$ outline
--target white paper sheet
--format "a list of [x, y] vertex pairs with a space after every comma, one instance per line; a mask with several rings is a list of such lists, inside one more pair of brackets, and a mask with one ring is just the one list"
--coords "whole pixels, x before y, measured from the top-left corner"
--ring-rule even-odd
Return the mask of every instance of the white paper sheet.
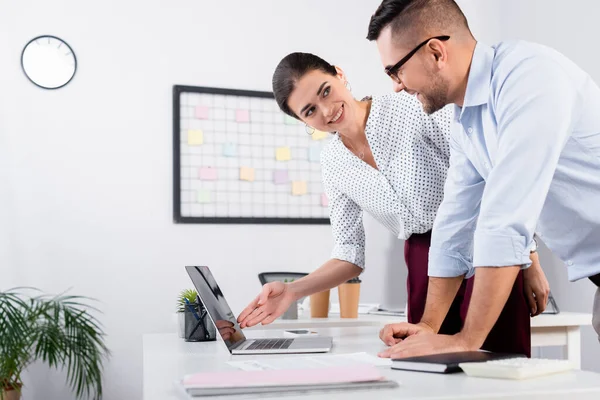
[[267, 370], [298, 369], [312, 369], [333, 366], [343, 366], [367, 364], [377, 366], [391, 366], [392, 360], [377, 357], [363, 352], [358, 353], [343, 354], [314, 356], [290, 357], [267, 358], [259, 360], [230, 361], [226, 363], [239, 369], [248, 371]]

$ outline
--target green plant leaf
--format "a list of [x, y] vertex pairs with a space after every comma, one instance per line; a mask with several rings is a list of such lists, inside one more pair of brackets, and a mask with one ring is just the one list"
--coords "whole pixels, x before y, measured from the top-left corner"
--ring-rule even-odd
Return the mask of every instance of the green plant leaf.
[[100, 323], [91, 312], [100, 313], [98, 309], [88, 303], [94, 300], [85, 297], [62, 294], [55, 296], [40, 294], [31, 297], [27, 292], [36, 289], [30, 288], [16, 288], [5, 292], [0, 292], [0, 335], [2, 342], [0, 349], [0, 382], [2, 386], [22, 384], [21, 373], [29, 363], [38, 360], [45, 362], [50, 368], [66, 369], [68, 382], [78, 398], [85, 396], [100, 399], [102, 395], [102, 380], [103, 362], [111, 355], [105, 344], [105, 336]]
[[197, 293], [195, 289], [185, 289], [180, 292], [177, 301], [177, 312], [184, 312], [188, 309], [186, 305], [185, 299], [187, 299], [193, 306], [197, 306]]

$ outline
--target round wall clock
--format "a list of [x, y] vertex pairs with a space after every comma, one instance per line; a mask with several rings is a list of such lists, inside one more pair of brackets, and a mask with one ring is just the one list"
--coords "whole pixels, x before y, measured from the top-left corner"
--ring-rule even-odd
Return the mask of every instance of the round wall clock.
[[71, 81], [75, 74], [77, 67], [77, 59], [71, 47], [64, 41], [56, 36], [44, 35], [35, 38], [28, 42], [24, 47], [21, 58], [21, 64], [25, 74], [31, 82], [40, 87], [46, 89], [57, 89], [62, 87]]

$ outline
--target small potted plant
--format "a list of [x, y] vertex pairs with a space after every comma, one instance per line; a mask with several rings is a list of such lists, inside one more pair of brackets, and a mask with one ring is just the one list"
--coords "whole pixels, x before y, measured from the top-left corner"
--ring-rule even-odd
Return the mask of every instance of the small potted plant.
[[209, 316], [197, 293], [194, 289], [187, 289], [180, 292], [177, 302], [177, 308], [179, 336], [189, 342], [212, 341], [216, 340], [216, 329]]
[[64, 368], [67, 373], [67, 380], [77, 398], [90, 397], [97, 399], [102, 398], [102, 379], [103, 363], [110, 355], [105, 343], [105, 336], [99, 322], [89, 311], [99, 311], [85, 302], [91, 299], [85, 297], [64, 295], [54, 296], [39, 295], [33, 296], [27, 293], [35, 293], [36, 289], [28, 288], [15, 288], [0, 293], [0, 400], [15, 400], [20, 398], [23, 385], [22, 373], [33, 362], [42, 361], [52, 368]]
[[197, 293], [195, 289], [183, 289], [179, 294], [177, 300], [178, 329], [178, 333], [180, 338], [185, 338], [185, 321], [186, 313], [192, 313], [187, 305], [186, 300], [192, 305], [196, 311], [198, 311], [197, 298]]

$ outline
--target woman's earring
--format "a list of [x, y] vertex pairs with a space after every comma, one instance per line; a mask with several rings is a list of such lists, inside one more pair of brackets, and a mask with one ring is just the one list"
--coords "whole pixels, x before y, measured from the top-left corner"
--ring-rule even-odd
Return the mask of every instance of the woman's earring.
[[306, 124], [305, 123], [305, 128], [306, 132], [308, 135], [312, 135], [314, 133], [315, 129], [314, 127], [311, 127]]
[[351, 86], [347, 80], [345, 83], [345, 87], [351, 92], [352, 90]]

